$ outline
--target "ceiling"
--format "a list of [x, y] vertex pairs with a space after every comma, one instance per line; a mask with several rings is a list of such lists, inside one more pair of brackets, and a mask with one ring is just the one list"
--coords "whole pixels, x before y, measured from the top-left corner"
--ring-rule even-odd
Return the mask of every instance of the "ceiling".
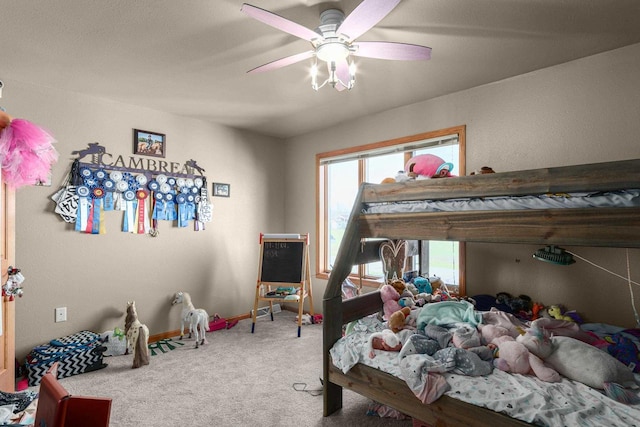
[[[3, 0], [0, 6], [0, 79], [14, 80], [99, 97], [231, 126], [277, 137], [286, 138], [326, 128], [351, 119], [452, 93], [616, 48], [640, 42], [640, 0], [404, 0], [376, 26], [359, 37], [357, 41], [392, 41], [430, 46], [433, 50], [430, 61], [388, 61], [357, 57], [358, 74], [355, 88], [339, 92], [328, 87], [312, 91], [309, 78], [310, 60], [265, 73], [247, 74], [248, 70], [274, 60], [311, 49], [309, 43], [252, 19], [240, 11], [242, 0], [53, 0], [43, 1]], [[312, 0], [252, 0], [248, 2], [312, 29], [318, 27], [320, 13], [327, 8], [341, 8], [348, 15], [361, 0], [326, 1]], [[11, 87], [5, 84], [4, 99], [11, 97]]]

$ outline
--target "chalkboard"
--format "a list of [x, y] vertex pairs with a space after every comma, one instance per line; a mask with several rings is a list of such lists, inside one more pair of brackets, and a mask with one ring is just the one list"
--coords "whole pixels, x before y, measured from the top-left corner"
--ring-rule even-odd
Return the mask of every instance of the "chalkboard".
[[298, 283], [303, 282], [305, 249], [306, 241], [262, 241], [261, 282], [290, 283]]

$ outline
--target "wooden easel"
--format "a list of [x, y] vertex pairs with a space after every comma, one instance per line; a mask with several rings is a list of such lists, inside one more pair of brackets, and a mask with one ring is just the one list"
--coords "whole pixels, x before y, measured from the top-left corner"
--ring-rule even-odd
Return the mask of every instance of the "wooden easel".
[[[309, 234], [264, 234], [260, 233], [260, 257], [252, 318], [252, 333], [254, 333], [259, 302], [264, 301], [269, 302], [271, 319], [273, 322], [273, 302], [283, 303], [292, 302], [298, 302], [298, 337], [300, 337], [304, 302], [307, 297], [309, 298], [309, 314], [314, 315], [309, 254]], [[285, 296], [276, 294], [277, 288], [298, 287], [296, 294]]]

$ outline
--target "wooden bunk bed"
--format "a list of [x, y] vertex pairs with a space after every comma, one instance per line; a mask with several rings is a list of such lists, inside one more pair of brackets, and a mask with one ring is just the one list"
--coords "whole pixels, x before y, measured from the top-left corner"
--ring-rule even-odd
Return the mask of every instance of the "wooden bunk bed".
[[381, 311], [382, 303], [378, 290], [349, 300], [342, 300], [341, 286], [354, 265], [371, 261], [364, 238], [444, 240], [474, 242], [623, 247], [640, 248], [640, 207], [615, 207], [489, 211], [387, 213], [365, 214], [363, 209], [373, 203], [431, 199], [472, 198], [499, 196], [539, 195], [551, 193], [597, 192], [640, 188], [640, 159], [611, 162], [441, 179], [377, 185], [363, 183], [358, 194], [323, 298], [324, 415], [328, 416], [341, 408], [344, 387], [434, 426], [485, 426], [528, 425], [509, 416], [463, 402], [445, 395], [430, 405], [422, 404], [401, 379], [359, 363], [345, 374], [333, 365], [329, 351], [342, 335], [344, 324]]

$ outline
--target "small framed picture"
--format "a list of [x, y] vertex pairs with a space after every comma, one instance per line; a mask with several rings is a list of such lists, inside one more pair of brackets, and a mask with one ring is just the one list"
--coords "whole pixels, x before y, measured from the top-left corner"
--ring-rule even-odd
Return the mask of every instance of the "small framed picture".
[[143, 155], [147, 156], [160, 157], [164, 158], [166, 153], [166, 139], [165, 134], [136, 129], [134, 129], [133, 152], [136, 155]]
[[230, 184], [220, 183], [213, 183], [213, 196], [224, 197], [230, 197]]

